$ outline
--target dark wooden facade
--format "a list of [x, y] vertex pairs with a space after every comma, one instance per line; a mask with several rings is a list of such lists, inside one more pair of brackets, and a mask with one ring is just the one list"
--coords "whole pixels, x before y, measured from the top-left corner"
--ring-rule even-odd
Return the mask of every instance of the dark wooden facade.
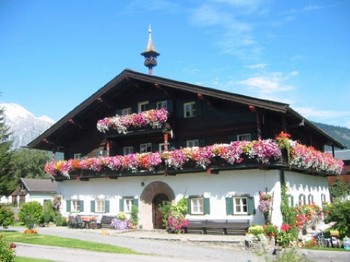
[[[146, 109], [155, 109], [158, 101], [166, 101], [169, 113], [168, 128], [172, 130], [174, 137], [169, 139], [170, 148], [186, 147], [186, 141], [198, 139], [200, 146], [211, 145], [215, 143], [227, 143], [237, 140], [237, 135], [250, 134], [252, 140], [260, 138], [264, 139], [273, 138], [281, 131], [285, 131], [291, 134], [293, 139], [322, 151], [325, 145], [339, 148], [343, 146], [296, 112], [286, 104], [239, 95], [144, 74], [125, 69], [123, 72], [75, 108], [43, 134], [29, 144], [29, 147], [53, 151], [60, 151], [64, 153], [65, 159], [71, 159], [75, 154], [79, 153], [87, 157], [95, 157], [105, 150], [108, 141], [110, 145], [110, 155], [123, 154], [123, 147], [132, 146], [135, 152], [139, 152], [141, 143], [152, 143], [152, 151], [158, 151], [160, 143], [164, 143], [163, 134], [164, 129], [154, 129], [122, 134], [115, 132], [102, 133], [97, 130], [96, 125], [98, 120], [120, 114], [122, 109], [131, 107], [133, 113], [138, 113], [138, 103], [147, 101]], [[184, 103], [195, 102], [195, 112], [194, 117], [184, 118]]]

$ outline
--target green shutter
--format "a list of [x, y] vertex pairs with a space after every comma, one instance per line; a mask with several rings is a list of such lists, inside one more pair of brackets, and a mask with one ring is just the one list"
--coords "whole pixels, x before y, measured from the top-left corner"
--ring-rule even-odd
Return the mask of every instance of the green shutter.
[[67, 200], [66, 203], [66, 210], [67, 212], [71, 212], [71, 200]]
[[124, 200], [122, 197], [119, 201], [119, 212], [124, 212]]
[[84, 201], [82, 200], [80, 200], [79, 204], [79, 208], [80, 210], [78, 211], [83, 212], [84, 212]]
[[248, 196], [247, 199], [247, 205], [248, 215], [256, 214], [255, 213], [255, 208], [254, 197], [250, 196]]
[[191, 199], [189, 198], [187, 198], [187, 213], [190, 214], [191, 214]]
[[94, 213], [95, 211], [95, 200], [91, 200], [90, 203], [90, 211]]
[[133, 206], [136, 206], [138, 209], [138, 201], [139, 203], [138, 199], [133, 199], [132, 204], [133, 202]]
[[110, 209], [110, 202], [111, 201], [107, 200], [105, 202], [105, 213], [109, 213]]
[[210, 198], [205, 198], [203, 199], [204, 201], [204, 214], [210, 214]]
[[226, 214], [228, 215], [232, 215], [233, 213], [233, 198], [231, 197], [227, 197], [226, 200]]

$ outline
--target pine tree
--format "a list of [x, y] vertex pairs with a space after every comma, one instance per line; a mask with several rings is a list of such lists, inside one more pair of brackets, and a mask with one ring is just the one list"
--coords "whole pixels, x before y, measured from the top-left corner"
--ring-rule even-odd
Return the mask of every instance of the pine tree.
[[6, 126], [4, 119], [4, 109], [0, 107], [0, 196], [3, 195], [9, 195], [11, 192], [12, 188], [11, 186], [9, 187], [12, 181], [8, 181], [11, 173], [11, 160], [12, 154], [11, 149], [12, 141], [10, 140], [10, 136], [9, 127]]

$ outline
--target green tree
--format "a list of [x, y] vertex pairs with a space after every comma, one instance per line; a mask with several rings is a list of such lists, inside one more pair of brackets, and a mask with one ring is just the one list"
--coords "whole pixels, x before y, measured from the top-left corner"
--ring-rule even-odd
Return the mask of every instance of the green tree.
[[40, 203], [39, 203], [35, 201], [32, 202], [24, 203], [21, 207], [20, 211], [18, 215], [20, 220], [21, 221], [25, 224], [28, 229], [32, 229], [33, 228], [41, 222], [44, 216], [44, 212], [43, 207]]
[[350, 186], [345, 183], [340, 177], [338, 177], [332, 186], [329, 187], [330, 194], [331, 194], [333, 198], [340, 198], [344, 197], [348, 194], [350, 193]]
[[7, 206], [0, 205], [0, 226], [3, 226], [5, 228], [14, 223], [14, 212]]
[[12, 141], [10, 140], [10, 136], [9, 127], [7, 127], [4, 121], [4, 112], [3, 108], [0, 108], [0, 195], [9, 195], [12, 191], [13, 189], [10, 184], [8, 179], [12, 176], [10, 176], [12, 168], [11, 163], [12, 152], [11, 149]]
[[342, 237], [346, 236], [350, 236], [350, 200], [342, 201], [338, 201], [338, 200], [333, 203], [325, 206], [324, 205], [323, 211], [327, 214], [326, 217], [326, 222], [332, 222], [330, 221], [336, 222], [336, 223], [333, 228], [338, 230], [340, 232], [341, 236]]

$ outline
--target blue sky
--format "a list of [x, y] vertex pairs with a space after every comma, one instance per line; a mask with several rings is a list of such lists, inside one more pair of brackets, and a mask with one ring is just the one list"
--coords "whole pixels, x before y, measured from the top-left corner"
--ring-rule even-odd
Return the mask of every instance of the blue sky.
[[0, 0], [0, 102], [19, 104], [37, 116], [45, 115], [57, 121], [126, 68], [145, 73], [148, 69], [143, 66], [143, 58], [140, 54], [146, 47], [148, 36], [148, 24], [152, 26], [152, 37], [155, 47], [160, 54], [158, 66], [154, 68], [154, 75], [190, 83], [202, 85], [240, 94], [288, 103], [294, 109], [310, 120], [339, 126], [350, 127], [350, 0], [315, 0], [293, 1], [269, 0], [201, 0], [172, 1], [168, 0], [89, 0], [61, 1]]

